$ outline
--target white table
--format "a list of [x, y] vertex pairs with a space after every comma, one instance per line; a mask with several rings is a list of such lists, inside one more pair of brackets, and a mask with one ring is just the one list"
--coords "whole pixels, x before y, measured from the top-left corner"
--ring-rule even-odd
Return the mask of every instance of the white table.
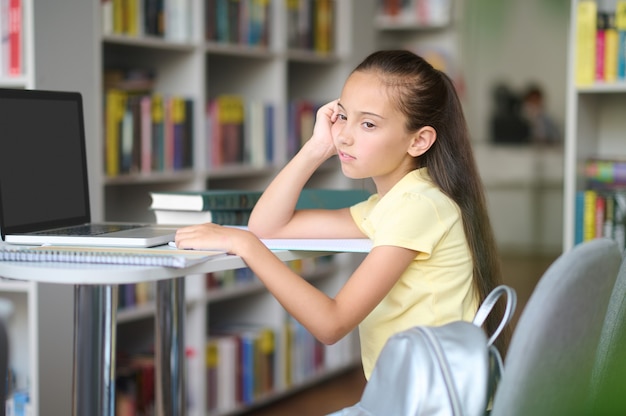
[[[204, 263], [181, 269], [155, 267], [44, 262], [0, 262], [0, 276], [18, 280], [75, 285], [74, 306], [74, 351], [72, 401], [72, 415], [77, 416], [115, 416], [115, 358], [116, 316], [119, 284], [146, 282], [157, 282], [156, 316], [155, 321], [156, 408], [158, 416], [185, 416], [185, 388], [183, 376], [184, 358], [184, 276], [245, 267], [245, 263], [238, 256], [219, 256]], [[287, 261], [330, 254], [329, 252], [279, 250], [274, 253], [283, 261]]]

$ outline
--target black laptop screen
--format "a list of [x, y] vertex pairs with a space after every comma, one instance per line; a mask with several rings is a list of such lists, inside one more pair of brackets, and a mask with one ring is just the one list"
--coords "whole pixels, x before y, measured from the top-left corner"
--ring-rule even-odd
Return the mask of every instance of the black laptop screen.
[[0, 90], [0, 224], [3, 234], [32, 231], [37, 229], [83, 223], [90, 220], [81, 95], [77, 93], [27, 90]]

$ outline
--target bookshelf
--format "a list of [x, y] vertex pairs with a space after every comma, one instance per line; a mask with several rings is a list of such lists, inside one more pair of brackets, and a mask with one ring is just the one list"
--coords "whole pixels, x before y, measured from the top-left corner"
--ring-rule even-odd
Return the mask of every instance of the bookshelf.
[[[95, 22], [102, 22], [101, 31], [96, 33], [96, 49], [102, 53], [96, 65], [98, 86], [107, 81], [107, 69], [138, 69], [153, 74], [152, 91], [165, 96], [181, 96], [193, 101], [191, 130], [193, 134], [192, 165], [185, 168], [146, 169], [136, 168], [127, 173], [107, 174], [106, 156], [99, 152], [99, 170], [94, 173], [96, 204], [92, 210], [102, 219], [114, 221], [152, 221], [149, 191], [218, 189], [231, 188], [252, 190], [263, 189], [288, 159], [298, 137], [292, 130], [290, 103], [322, 104], [337, 97], [347, 75], [369, 50], [354, 44], [359, 29], [352, 22], [372, 18], [359, 9], [365, 2], [371, 8], [375, 1], [336, 0], [332, 1], [244, 0], [250, 16], [257, 12], [269, 19], [270, 24], [263, 26], [263, 20], [238, 32], [231, 29], [243, 26], [223, 17], [223, 6], [234, 2], [218, 0], [188, 0], [178, 3], [187, 5], [189, 30], [177, 37], [148, 35], [145, 28], [134, 34], [115, 23], [115, 2], [105, 2], [94, 10]], [[326, 366], [290, 381], [286, 373], [290, 366], [281, 358], [286, 352], [285, 311], [254, 278], [237, 286], [207, 289], [207, 276], [197, 275], [185, 278], [187, 367], [188, 413], [193, 415], [242, 413], [270, 400], [276, 400], [292, 391], [321, 380], [359, 362], [358, 342], [353, 334], [335, 346], [325, 347]], [[260, 324], [274, 330], [277, 355], [274, 366], [274, 388], [251, 399], [230, 401], [228, 406], [211, 410], [205, 353], [209, 329], [230, 323]], [[142, 303], [119, 311], [118, 349], [131, 353], [149, 350], [154, 331], [154, 302]], [[313, 284], [329, 293], [336, 292], [354, 268], [359, 255], [335, 255], [331, 264], [309, 264], [302, 272]], [[311, 14], [311, 9], [301, 10], [296, 7], [328, 4], [323, 13], [335, 33], [317, 36], [317, 43], [299, 29], [305, 21], [298, 13]], [[258, 112], [259, 105], [271, 108], [262, 120], [273, 127], [259, 149], [256, 135], [251, 151], [246, 151], [252, 132], [245, 127], [254, 105]], [[312, 179], [310, 186], [336, 188], [363, 187], [344, 178], [331, 160]], [[104, 114], [106, 93], [97, 89], [91, 107]], [[107, 129], [94, 129], [101, 150], [108, 145]], [[227, 157], [224, 149], [235, 140], [244, 151], [236, 149]], [[223, 280], [238, 280], [233, 271], [225, 271]], [[227, 133], [232, 140], [215, 146]], [[244, 128], [240, 125], [242, 105], [244, 110]], [[323, 31], [321, 23], [310, 30]], [[263, 149], [266, 157], [254, 159]], [[106, 126], [106, 115], [99, 125]], [[252, 12], [259, 5], [267, 7]], [[335, 46], [329, 50], [328, 40]]]
[[[577, 0], [572, 0], [571, 5], [567, 85], [564, 182], [563, 248], [567, 250], [575, 244], [577, 236], [577, 216], [581, 215], [581, 209], [576, 206], [577, 195], [588, 187], [584, 172], [585, 163], [589, 158], [614, 159], [623, 159], [626, 155], [623, 133], [626, 129], [626, 121], [623, 116], [626, 105], [626, 81], [623, 76], [618, 75], [613, 78], [605, 73], [604, 79], [595, 72], [596, 55], [592, 51], [588, 60], [591, 71], [587, 70], [588, 75], [585, 80], [578, 77], [585, 72], [584, 66], [579, 65], [578, 59], [585, 53], [582, 47], [586, 42], [595, 40], [597, 12], [603, 10], [599, 8], [601, 3]], [[593, 29], [587, 36], [579, 37], [584, 14], [588, 15], [587, 19]], [[588, 13], [578, 13], [583, 7]]]

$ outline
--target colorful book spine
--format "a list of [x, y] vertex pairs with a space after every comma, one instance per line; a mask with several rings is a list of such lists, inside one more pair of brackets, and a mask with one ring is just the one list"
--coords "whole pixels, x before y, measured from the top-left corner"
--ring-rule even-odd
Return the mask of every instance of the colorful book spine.
[[268, 166], [273, 160], [272, 152], [274, 136], [273, 119], [273, 112], [271, 104], [251, 99], [246, 99], [238, 95], [222, 95], [209, 100], [206, 107], [207, 157], [208, 167], [217, 168], [227, 165], [239, 164], [260, 167]]
[[[215, 398], [208, 402], [217, 410], [223, 412], [231, 411], [239, 404], [251, 404], [275, 390], [275, 373], [276, 335], [272, 329], [261, 325], [236, 325], [226, 325], [218, 332], [210, 335], [207, 345], [207, 364], [216, 365], [215, 378]], [[209, 386], [209, 395], [214, 387]]]
[[596, 35], [597, 19], [598, 15], [596, 2], [592, 0], [584, 0], [577, 3], [576, 8], [575, 69], [575, 81], [578, 86], [590, 85], [594, 82], [596, 73]]
[[606, 39], [607, 15], [604, 11], [598, 11], [596, 19], [595, 56], [595, 71], [594, 80], [602, 82], [605, 78], [605, 53]]
[[575, 214], [574, 237], [574, 244], [578, 244], [584, 241], [583, 234], [584, 236], [584, 213], [585, 209], [584, 202], [585, 195], [584, 191], [577, 191], [575, 198]]
[[622, 0], [618, 0], [616, 5], [615, 22], [618, 38], [617, 76], [620, 81], [626, 79], [626, 1]]
[[587, 241], [592, 239], [596, 237], [595, 227], [596, 223], [595, 218], [596, 201], [597, 193], [592, 190], [586, 190], [584, 194], [584, 205], [583, 228], [583, 241]]
[[152, 102], [151, 97], [146, 95], [142, 97], [140, 102], [141, 132], [139, 139], [141, 143], [140, 148], [141, 155], [140, 172], [144, 174], [149, 174], [152, 170], [152, 131], [151, 110]]
[[615, 240], [622, 249], [626, 248], [626, 191], [620, 190], [601, 190], [586, 189], [577, 192], [575, 202], [576, 206], [574, 243], [576, 244], [596, 238], [610, 238]]
[[605, 49], [604, 58], [604, 82], [615, 82], [617, 79], [617, 73], [618, 63], [617, 63], [619, 52], [619, 37], [615, 21], [616, 17], [615, 10], [606, 11], [606, 20], [604, 45]]
[[105, 147], [105, 169], [107, 176], [115, 176], [123, 174], [136, 173], [148, 174], [154, 172], [180, 170], [192, 167], [193, 161], [193, 133], [192, 126], [193, 100], [178, 96], [166, 96], [156, 93], [140, 93], [115, 89], [107, 89], [105, 96], [106, 101], [105, 108]]
[[322, 54], [332, 53], [335, 48], [334, 42], [335, 36], [335, 0], [289, 0], [285, 2], [287, 18], [287, 27], [288, 47], [292, 49], [300, 49]]
[[287, 148], [287, 156], [290, 158], [294, 156], [304, 143], [309, 140], [312, 135], [316, 112], [320, 105], [309, 100], [296, 100], [290, 102], [288, 108], [288, 125]]
[[145, 353], [135, 353], [131, 354], [127, 352], [119, 354], [121, 358], [117, 361], [115, 388], [115, 414], [118, 416], [129, 416], [141, 414], [150, 414], [154, 408], [155, 396], [155, 383], [156, 369], [154, 363], [154, 358], [151, 354]]
[[9, 38], [8, 47], [9, 45], [8, 70], [8, 76], [17, 76], [23, 74], [22, 27], [23, 9], [22, 0], [9, 0], [9, 16], [8, 20], [9, 28], [8, 32]]
[[177, 42], [187, 42], [191, 37], [192, 8], [190, 0], [102, 0], [101, 4], [103, 20], [103, 33], [136, 37], [145, 35], [163, 37], [168, 41]]
[[105, 167], [107, 176], [117, 176], [120, 172], [121, 128], [125, 110], [126, 97], [125, 93], [119, 90], [111, 89], [106, 92], [106, 110], [105, 121]]
[[205, 17], [205, 32], [206, 40], [214, 42], [244, 45], [250, 47], [259, 47], [266, 48], [269, 44], [269, 35], [270, 17], [269, 0], [212, 0], [207, 2], [205, 8], [206, 12]]
[[626, 186], [626, 160], [593, 159], [590, 159], [585, 162], [584, 174], [591, 187], [601, 187]]

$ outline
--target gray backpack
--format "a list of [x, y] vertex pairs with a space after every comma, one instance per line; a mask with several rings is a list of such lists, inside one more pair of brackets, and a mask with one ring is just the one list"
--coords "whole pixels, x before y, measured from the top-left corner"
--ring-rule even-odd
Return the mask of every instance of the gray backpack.
[[[393, 335], [385, 344], [359, 402], [355, 405], [332, 414], [336, 416], [432, 416], [482, 416], [488, 413], [503, 366], [501, 355], [492, 344], [512, 318], [516, 305], [516, 292], [511, 288], [502, 284], [492, 291], [478, 309], [473, 322], [459, 321], [440, 326], [417, 326]], [[488, 338], [481, 326], [500, 297], [506, 294], [507, 305], [503, 318], [495, 332]]]

